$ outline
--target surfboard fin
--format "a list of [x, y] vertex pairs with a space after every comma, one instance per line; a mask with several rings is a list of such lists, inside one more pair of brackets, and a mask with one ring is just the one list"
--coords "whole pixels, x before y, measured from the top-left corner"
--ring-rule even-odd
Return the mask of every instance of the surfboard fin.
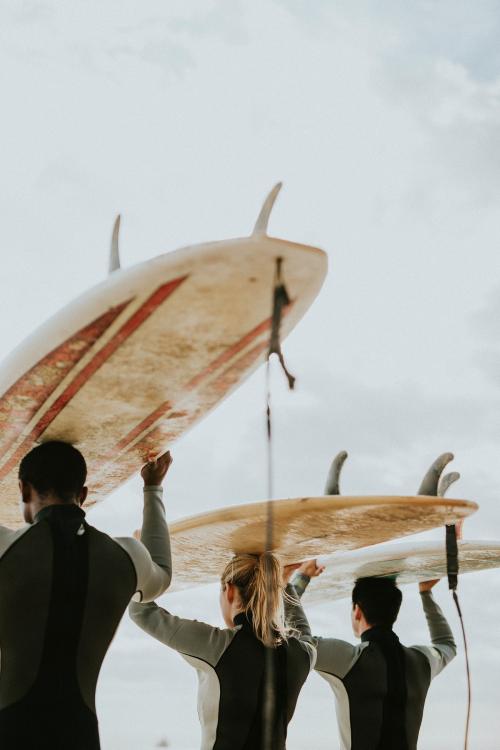
[[108, 272], [110, 274], [120, 269], [121, 265], [120, 263], [119, 246], [119, 234], [121, 218], [119, 213], [114, 223], [111, 241]]
[[268, 224], [271, 212], [277, 197], [282, 187], [282, 182], [278, 182], [269, 193], [263, 205], [256, 222], [251, 236], [265, 236], [267, 233]]
[[426, 473], [417, 493], [418, 495], [437, 496], [438, 492], [438, 484], [442, 473], [447, 464], [454, 459], [454, 455], [450, 451], [439, 456], [433, 463]]
[[439, 497], [444, 497], [447, 491], [451, 485], [460, 479], [460, 474], [457, 472], [451, 472], [441, 477], [439, 481], [438, 488], [438, 493], [437, 493]]
[[336, 455], [331, 464], [326, 481], [324, 493], [326, 495], [340, 495], [340, 488], [339, 483], [341, 471], [346, 459], [347, 459], [348, 455], [347, 451], [341, 451]]
[[[449, 487], [455, 482], [460, 479], [460, 474], [457, 472], [451, 472], [440, 478], [438, 489], [438, 497], [444, 497]], [[456, 536], [457, 540], [461, 540], [463, 535], [463, 527], [464, 519], [461, 519], [455, 523]]]

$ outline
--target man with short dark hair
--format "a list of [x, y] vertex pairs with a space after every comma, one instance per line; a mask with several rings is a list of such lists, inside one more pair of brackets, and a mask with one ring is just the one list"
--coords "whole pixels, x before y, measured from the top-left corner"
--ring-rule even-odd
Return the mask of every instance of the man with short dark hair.
[[[362, 640], [358, 646], [334, 638], [314, 638], [317, 649], [316, 671], [330, 684], [335, 695], [341, 750], [416, 750], [426, 695], [431, 681], [455, 656], [456, 648], [452, 633], [442, 612], [434, 600], [431, 591], [437, 580], [420, 583], [419, 588], [433, 646], [403, 646], [392, 628], [397, 618], [402, 600], [402, 593], [391, 578], [360, 578], [353, 587], [351, 616], [354, 634]], [[311, 578], [321, 574], [324, 568], [311, 559], [300, 567], [293, 581], [297, 594], [302, 596]]]
[[88, 524], [81, 506], [87, 497], [85, 460], [77, 449], [63, 442], [53, 441], [38, 445], [24, 457], [19, 468], [19, 483], [26, 526], [16, 531], [0, 526], [0, 750], [96, 750], [100, 747], [95, 704], [95, 690], [100, 667], [122, 616], [134, 593], [143, 601], [152, 601], [167, 589], [171, 578], [171, 564], [161, 485], [171, 463], [170, 453], [144, 466], [141, 473], [145, 483], [142, 542], [126, 537], [113, 539]]

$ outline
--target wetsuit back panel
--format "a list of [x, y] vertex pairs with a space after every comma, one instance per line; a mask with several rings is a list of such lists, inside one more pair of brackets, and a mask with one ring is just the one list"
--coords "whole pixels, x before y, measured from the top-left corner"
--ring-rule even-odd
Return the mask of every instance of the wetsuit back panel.
[[99, 742], [94, 703], [95, 686], [102, 661], [121, 617], [136, 587], [135, 569], [126, 552], [110, 538], [87, 525], [82, 511], [77, 506], [50, 506], [39, 514], [37, 522], [6, 551], [0, 561], [0, 639], [1, 659], [0, 682], [0, 747], [4, 750], [97, 750]]
[[294, 711], [298, 696], [310, 670], [310, 661], [308, 655], [294, 639], [268, 652], [264, 646], [256, 637], [251, 626], [243, 615], [235, 617], [235, 623], [242, 625], [215, 668], [220, 687], [219, 715], [214, 750], [259, 750], [263, 745], [264, 711], [266, 692], [267, 658], [272, 659], [272, 666], [269, 670], [274, 686], [274, 708], [271, 720], [273, 728], [272, 744], [273, 750], [284, 750], [286, 741], [287, 725]]

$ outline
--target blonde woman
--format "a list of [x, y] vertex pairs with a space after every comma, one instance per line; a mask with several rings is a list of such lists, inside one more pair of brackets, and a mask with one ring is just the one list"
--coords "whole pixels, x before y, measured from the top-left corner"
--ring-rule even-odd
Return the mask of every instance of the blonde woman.
[[273, 554], [256, 555], [240, 554], [232, 558], [221, 574], [220, 606], [227, 629], [221, 629], [193, 620], [179, 618], [154, 603], [131, 603], [130, 614], [137, 625], [161, 642], [177, 651], [197, 670], [199, 682], [198, 709], [202, 731], [202, 750], [285, 750], [287, 726], [292, 717], [300, 690], [315, 662], [316, 655], [307, 621], [293, 587], [285, 585], [295, 565], [283, 569]]

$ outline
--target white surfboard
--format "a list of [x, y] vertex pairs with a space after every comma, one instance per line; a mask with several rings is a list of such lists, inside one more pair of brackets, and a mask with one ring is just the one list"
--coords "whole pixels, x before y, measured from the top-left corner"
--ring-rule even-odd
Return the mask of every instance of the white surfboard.
[[17, 471], [20, 458], [38, 442], [56, 438], [76, 444], [87, 459], [89, 471], [89, 505], [101, 500], [134, 473], [152, 455], [164, 450], [219, 403], [264, 361], [268, 347], [273, 283], [277, 258], [282, 258], [283, 277], [292, 303], [286, 307], [282, 327], [283, 338], [293, 329], [318, 294], [327, 271], [327, 254], [317, 248], [267, 236], [267, 222], [279, 185], [268, 196], [251, 237], [201, 244], [162, 255], [125, 270], [118, 270], [117, 226], [115, 230], [109, 278], [66, 306], [21, 343], [0, 366], [0, 522], [15, 526], [19, 521]]
[[[325, 571], [318, 577], [311, 580], [304, 595], [304, 602], [316, 603], [350, 596], [355, 580], [360, 577], [385, 576], [396, 578], [398, 585], [443, 578], [447, 576], [445, 542], [430, 541], [395, 543], [379, 546], [374, 549], [364, 549], [321, 557], [320, 562], [326, 565]], [[458, 541], [459, 564], [460, 574], [496, 568], [500, 568], [500, 542], [496, 541]]]
[[218, 580], [225, 565], [234, 553], [260, 553], [266, 550], [269, 509], [272, 513], [272, 551], [279, 555], [285, 563], [291, 563], [328, 553], [332, 550], [350, 550], [412, 534], [458, 521], [477, 510], [477, 504], [467, 500], [420, 496], [413, 497], [407, 496], [327, 496], [277, 500], [232, 506], [196, 515], [170, 524], [174, 575], [172, 590]]

